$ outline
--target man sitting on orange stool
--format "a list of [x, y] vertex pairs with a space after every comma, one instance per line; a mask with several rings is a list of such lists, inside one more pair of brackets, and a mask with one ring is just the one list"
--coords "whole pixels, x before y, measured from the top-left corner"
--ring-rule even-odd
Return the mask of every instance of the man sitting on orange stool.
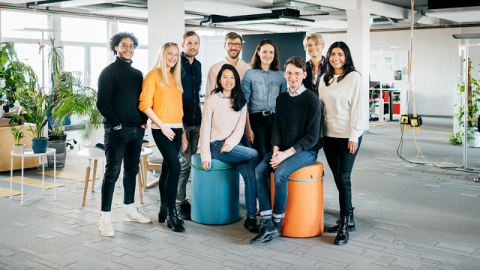
[[[321, 121], [321, 105], [316, 94], [305, 88], [302, 82], [306, 75], [306, 62], [299, 57], [291, 57], [286, 61], [284, 75], [287, 80], [289, 87], [288, 91], [278, 95], [276, 102], [276, 113], [272, 133], [272, 141], [273, 151], [266, 155], [262, 162], [256, 167], [257, 191], [262, 218], [260, 231], [258, 235], [250, 241], [251, 244], [268, 242], [280, 236], [281, 230], [280, 224], [285, 212], [288, 190], [287, 180], [290, 174], [304, 167], [311, 165], [316, 161], [319, 150], [323, 147], [320, 139]], [[269, 173], [274, 169], [275, 193], [274, 198], [273, 221], [269, 180]]]

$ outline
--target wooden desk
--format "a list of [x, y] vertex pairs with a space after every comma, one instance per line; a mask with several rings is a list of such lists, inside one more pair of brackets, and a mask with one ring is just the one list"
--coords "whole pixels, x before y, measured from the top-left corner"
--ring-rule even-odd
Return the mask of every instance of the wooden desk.
[[[11, 161], [10, 154], [13, 149], [13, 145], [16, 143], [10, 130], [12, 126], [8, 127], [0, 127], [0, 172], [9, 171], [11, 166]], [[31, 168], [39, 166], [39, 159], [35, 157], [29, 157], [24, 159], [24, 168]], [[31, 148], [31, 139], [30, 135], [27, 130], [29, 125], [22, 126], [22, 130], [25, 135], [25, 138], [21, 139], [20, 143], [26, 144], [26, 148]], [[13, 164], [13, 169], [16, 170], [21, 169], [21, 159], [14, 159]]]
[[478, 122], [478, 117], [473, 118], [469, 119], [469, 121], [476, 122]]

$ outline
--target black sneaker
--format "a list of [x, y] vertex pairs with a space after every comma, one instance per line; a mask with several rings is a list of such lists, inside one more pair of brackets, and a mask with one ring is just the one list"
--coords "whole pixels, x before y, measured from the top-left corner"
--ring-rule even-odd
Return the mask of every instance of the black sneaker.
[[190, 220], [191, 218], [191, 206], [189, 202], [187, 202], [182, 204], [181, 204], [177, 206], [178, 218], [181, 220]]
[[244, 227], [248, 230], [253, 233], [258, 233], [259, 231], [257, 224], [256, 219], [255, 217], [247, 217], [244, 223]]
[[263, 243], [269, 242], [274, 239], [279, 237], [280, 235], [278, 231], [276, 226], [273, 223], [271, 219], [262, 219], [261, 222], [261, 227], [259, 232], [257, 236], [250, 241], [250, 244]]

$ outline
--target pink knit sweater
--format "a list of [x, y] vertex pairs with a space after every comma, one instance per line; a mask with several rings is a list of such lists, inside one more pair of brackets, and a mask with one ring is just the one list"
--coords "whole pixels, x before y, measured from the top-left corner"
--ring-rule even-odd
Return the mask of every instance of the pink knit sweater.
[[210, 142], [220, 140], [231, 146], [231, 149], [239, 143], [244, 133], [246, 118], [246, 114], [247, 106], [244, 106], [241, 110], [237, 112], [232, 109], [231, 99], [222, 99], [216, 93], [207, 98], [204, 107], [200, 132], [201, 152], [201, 161], [211, 161]]

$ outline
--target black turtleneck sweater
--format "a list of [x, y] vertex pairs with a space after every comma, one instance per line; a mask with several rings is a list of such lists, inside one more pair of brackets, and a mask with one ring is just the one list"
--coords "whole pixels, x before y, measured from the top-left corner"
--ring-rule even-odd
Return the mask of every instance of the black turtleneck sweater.
[[117, 57], [116, 61], [104, 68], [99, 77], [98, 83], [97, 107], [104, 118], [103, 123], [111, 124], [114, 128], [120, 124], [127, 126], [138, 127], [147, 122], [147, 116], [138, 109], [139, 103], [139, 97], [142, 91], [143, 77], [142, 72], [132, 67], [132, 61], [126, 62]]

